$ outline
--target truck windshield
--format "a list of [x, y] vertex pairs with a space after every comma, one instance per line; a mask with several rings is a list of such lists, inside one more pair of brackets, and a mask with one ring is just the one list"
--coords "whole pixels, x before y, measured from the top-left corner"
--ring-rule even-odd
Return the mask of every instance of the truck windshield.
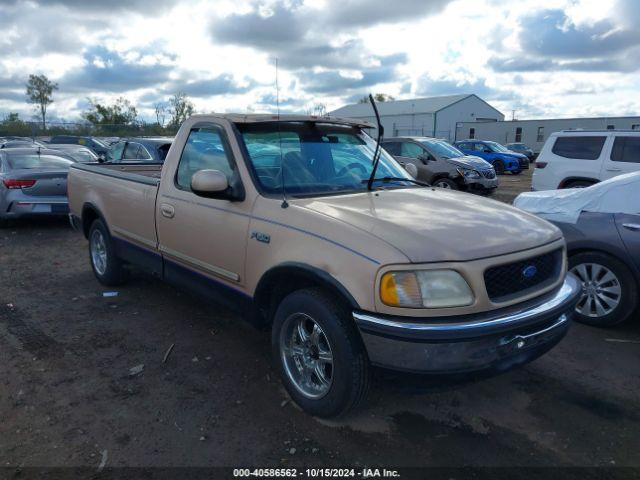
[[[375, 147], [375, 141], [358, 128], [331, 124], [322, 124], [311, 122], [281, 122], [279, 128], [276, 122], [270, 123], [244, 124], [237, 125], [242, 135], [254, 172], [263, 190], [268, 193], [277, 194], [281, 193], [283, 177], [287, 193], [296, 196], [308, 196], [366, 191], [366, 183], [372, 171], [372, 164]], [[376, 174], [377, 179], [391, 177], [412, 179], [408, 174], [393, 158], [380, 148], [380, 161]], [[395, 180], [384, 184], [385, 188], [411, 187], [410, 181]]]

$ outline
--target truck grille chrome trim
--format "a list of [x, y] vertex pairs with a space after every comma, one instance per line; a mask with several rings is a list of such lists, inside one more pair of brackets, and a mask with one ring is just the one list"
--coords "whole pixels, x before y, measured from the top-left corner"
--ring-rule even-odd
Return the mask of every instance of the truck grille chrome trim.
[[573, 274], [567, 274], [565, 281], [555, 296], [546, 302], [538, 306], [511, 314], [494, 318], [490, 318], [468, 322], [448, 323], [425, 323], [411, 322], [411, 317], [407, 317], [407, 322], [393, 320], [362, 312], [353, 312], [353, 318], [360, 324], [365, 325], [369, 324], [388, 327], [404, 331], [427, 332], [468, 331], [479, 330], [491, 326], [501, 326], [526, 321], [544, 314], [558, 307], [578, 293], [581, 288], [580, 283]]

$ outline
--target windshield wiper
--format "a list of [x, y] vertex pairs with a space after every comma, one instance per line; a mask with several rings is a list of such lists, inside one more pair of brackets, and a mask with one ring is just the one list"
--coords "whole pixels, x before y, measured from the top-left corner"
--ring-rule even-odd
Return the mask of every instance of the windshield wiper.
[[377, 135], [376, 146], [374, 152], [372, 166], [372, 171], [370, 176], [367, 182], [367, 188], [370, 192], [372, 189], [372, 184], [375, 178], [376, 173], [380, 157], [380, 150], [381, 146], [380, 144], [384, 131], [373, 95], [370, 92], [369, 96], [369, 100], [373, 108], [375, 115], [377, 123]]
[[421, 186], [427, 187], [431, 187], [431, 185], [427, 183], [412, 179], [408, 178], [398, 177], [392, 177], [386, 176], [388, 177], [381, 177], [379, 178], [362, 180], [361, 183], [365, 183], [369, 184], [369, 182], [373, 183], [374, 182], [381, 182], [386, 183], [394, 181], [400, 181], [409, 182]]

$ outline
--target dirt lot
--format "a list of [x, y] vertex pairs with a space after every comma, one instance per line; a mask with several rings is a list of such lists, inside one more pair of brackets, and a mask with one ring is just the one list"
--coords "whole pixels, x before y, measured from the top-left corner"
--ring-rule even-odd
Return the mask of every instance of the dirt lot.
[[[62, 222], [22, 222], [0, 232], [0, 462], [7, 466], [85, 466], [96, 472], [101, 463], [111, 466], [285, 466], [290, 465], [489, 466], [640, 466], [640, 321], [609, 331], [574, 324], [566, 339], [550, 353], [522, 369], [487, 380], [456, 385], [406, 384], [403, 378], [378, 375], [366, 409], [340, 422], [322, 422], [301, 412], [289, 402], [271, 366], [268, 335], [244, 324], [237, 316], [139, 274], [114, 297], [103, 297], [105, 290], [94, 278], [89, 265], [86, 240]], [[504, 176], [500, 198], [528, 188], [527, 176]], [[141, 374], [130, 376], [130, 368], [145, 365]], [[175, 347], [164, 364], [164, 354], [172, 343]]]

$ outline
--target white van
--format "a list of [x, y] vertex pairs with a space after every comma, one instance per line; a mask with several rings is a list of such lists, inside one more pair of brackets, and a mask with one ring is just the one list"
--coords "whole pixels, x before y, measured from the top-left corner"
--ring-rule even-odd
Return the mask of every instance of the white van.
[[585, 187], [625, 173], [640, 171], [640, 131], [602, 130], [573, 130], [552, 133], [544, 145], [536, 161], [532, 184], [533, 191]]

